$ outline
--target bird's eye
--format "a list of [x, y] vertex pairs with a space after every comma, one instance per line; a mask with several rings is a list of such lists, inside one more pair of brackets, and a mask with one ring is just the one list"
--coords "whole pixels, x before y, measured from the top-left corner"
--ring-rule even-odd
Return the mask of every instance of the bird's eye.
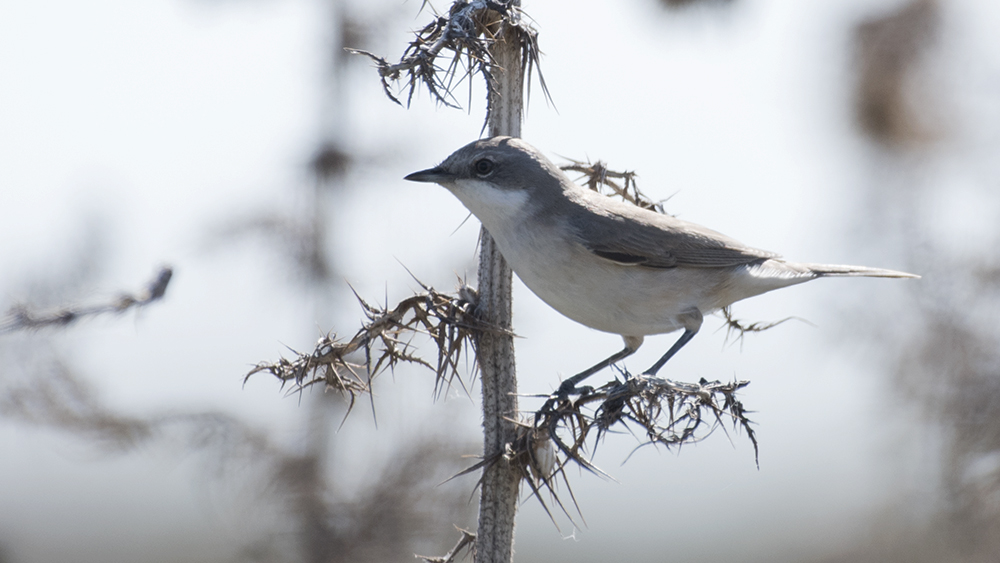
[[484, 158], [475, 162], [474, 165], [475, 173], [479, 176], [484, 177], [489, 175], [493, 171], [494, 167], [494, 163], [490, 159]]

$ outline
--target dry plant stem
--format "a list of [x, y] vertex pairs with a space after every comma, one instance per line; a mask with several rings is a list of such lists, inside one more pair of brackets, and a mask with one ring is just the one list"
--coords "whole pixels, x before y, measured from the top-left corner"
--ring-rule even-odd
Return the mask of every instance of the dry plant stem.
[[[502, 455], [507, 445], [516, 439], [517, 387], [513, 340], [509, 333], [481, 333], [477, 348], [481, 374], [484, 416], [484, 459], [500, 455], [500, 462], [486, 466], [481, 482], [481, 497], [475, 559], [477, 563], [507, 563], [512, 560], [514, 524], [520, 476], [518, 468], [504, 460]], [[491, 92], [491, 111], [488, 117], [490, 135], [520, 136], [521, 128], [523, 82], [520, 44], [516, 31], [504, 23], [497, 41], [491, 45], [490, 51], [495, 65], [493, 71], [497, 88]], [[512, 272], [489, 233], [483, 228], [480, 239], [481, 250], [478, 276], [480, 317], [489, 325], [511, 330], [511, 296]]]

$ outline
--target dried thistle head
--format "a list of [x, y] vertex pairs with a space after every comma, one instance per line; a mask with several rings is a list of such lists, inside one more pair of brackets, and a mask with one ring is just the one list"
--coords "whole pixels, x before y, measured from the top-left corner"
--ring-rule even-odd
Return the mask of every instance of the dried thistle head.
[[[463, 283], [455, 294], [444, 294], [422, 284], [424, 291], [403, 300], [391, 309], [372, 304], [355, 294], [368, 320], [350, 340], [344, 341], [331, 334], [321, 337], [311, 352], [297, 353], [294, 359], [281, 358], [276, 362], [262, 362], [249, 372], [246, 378], [260, 372], [269, 372], [283, 383], [292, 382], [297, 390], [321, 383], [326, 390], [338, 391], [349, 397], [352, 407], [357, 396], [370, 393], [372, 379], [387, 369], [393, 369], [400, 363], [418, 364], [436, 373], [436, 392], [440, 393], [456, 382], [466, 389], [470, 386], [462, 378], [464, 357], [474, 357], [475, 336], [480, 332], [494, 330], [476, 316], [477, 293]], [[430, 361], [416, 354], [412, 339], [422, 334], [436, 343], [437, 359]], [[363, 358], [350, 359], [363, 354]]]
[[[581, 173], [586, 180], [585, 185], [591, 190], [613, 197], [618, 197], [625, 201], [646, 209], [665, 214], [662, 201], [654, 202], [639, 190], [635, 180], [637, 174], [633, 171], [618, 172], [609, 169], [603, 161], [592, 163], [570, 159], [572, 164], [561, 166], [561, 170]], [[622, 180], [621, 185], [614, 180]]]
[[512, 30], [520, 44], [522, 56], [522, 72], [527, 73], [529, 94], [531, 70], [536, 70], [546, 99], [550, 99], [539, 65], [538, 33], [523, 17], [517, 1], [456, 0], [451, 6], [446, 16], [439, 16], [419, 30], [404, 52], [398, 63], [393, 64], [384, 58], [360, 49], [348, 48], [348, 52], [365, 56], [374, 62], [380, 76], [384, 92], [394, 102], [403, 106], [399, 96], [393, 93], [392, 83], [403, 82], [399, 90], [406, 92], [406, 105], [409, 106], [417, 90], [423, 85], [435, 101], [448, 107], [459, 108], [453, 89], [464, 80], [469, 79], [470, 97], [472, 77], [478, 73], [485, 79], [488, 92], [496, 91], [496, 82], [493, 72], [497, 67], [490, 51], [492, 45], [501, 35], [501, 28], [506, 25]]
[[[498, 463], [506, 463], [515, 467], [526, 485], [558, 528], [546, 498], [550, 499], [570, 521], [583, 515], [573, 493], [566, 469], [575, 465], [604, 478], [613, 478], [592, 463], [592, 454], [601, 440], [611, 429], [619, 428], [644, 438], [640, 446], [659, 445], [671, 448], [703, 440], [720, 428], [724, 431], [727, 424], [745, 433], [753, 445], [756, 461], [758, 452], [758, 443], [748, 413], [736, 396], [739, 391], [748, 385], [748, 381], [686, 383], [645, 376], [626, 375], [625, 379], [610, 382], [598, 388], [578, 388], [568, 394], [560, 390], [549, 396], [530, 422], [518, 421], [516, 435], [502, 453], [489, 456], [455, 476], [465, 475]], [[572, 514], [557, 487], [558, 480], [562, 482], [574, 509]]]

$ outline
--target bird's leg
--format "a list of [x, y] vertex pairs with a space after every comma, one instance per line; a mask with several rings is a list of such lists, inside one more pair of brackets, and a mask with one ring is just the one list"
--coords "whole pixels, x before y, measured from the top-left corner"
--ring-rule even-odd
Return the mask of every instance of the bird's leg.
[[655, 375], [660, 368], [678, 351], [696, 335], [697, 331], [686, 329], [682, 335], [666, 353], [652, 366], [645, 371], [643, 375], [651, 376]]
[[622, 336], [626, 346], [620, 351], [616, 353], [595, 365], [563, 381], [558, 389], [557, 394], [562, 395], [567, 394], [573, 391], [579, 383], [595, 373], [635, 353], [641, 345], [643, 341], [643, 336], [636, 337]]
[[[620, 351], [591, 367], [569, 378], [563, 380], [556, 392], [552, 394], [539, 410], [535, 414], [535, 424], [538, 425], [545, 415], [551, 413], [555, 405], [567, 399], [570, 394], [577, 390], [577, 384], [597, 372], [635, 353], [643, 342], [644, 337], [623, 336], [625, 347]], [[553, 427], [549, 432], [555, 432]]]
[[694, 309], [679, 318], [685, 328], [684, 332], [681, 336], [663, 356], [659, 360], [643, 373], [643, 375], [654, 376], [671, 357], [672, 357], [697, 334], [702, 324], [703, 316], [700, 310]]

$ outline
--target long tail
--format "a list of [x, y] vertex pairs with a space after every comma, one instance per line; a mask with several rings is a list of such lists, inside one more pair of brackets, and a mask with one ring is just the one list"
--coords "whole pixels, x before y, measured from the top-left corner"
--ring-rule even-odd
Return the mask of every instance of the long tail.
[[800, 263], [796, 266], [801, 266], [807, 268], [818, 276], [845, 276], [868, 277], [895, 278], [920, 278], [921, 276], [909, 273], [898, 271], [860, 266]]

